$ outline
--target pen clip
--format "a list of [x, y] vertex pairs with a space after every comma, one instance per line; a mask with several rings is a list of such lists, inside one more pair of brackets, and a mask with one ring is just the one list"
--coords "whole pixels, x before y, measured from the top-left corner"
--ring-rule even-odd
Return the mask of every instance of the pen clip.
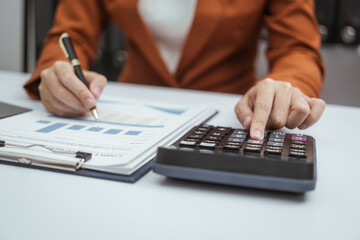
[[65, 32], [63, 33], [62, 33], [59, 39], [59, 43], [62, 50], [67, 58], [69, 57], [69, 55], [64, 45], [63, 40], [65, 38], [69, 38], [69, 34]]

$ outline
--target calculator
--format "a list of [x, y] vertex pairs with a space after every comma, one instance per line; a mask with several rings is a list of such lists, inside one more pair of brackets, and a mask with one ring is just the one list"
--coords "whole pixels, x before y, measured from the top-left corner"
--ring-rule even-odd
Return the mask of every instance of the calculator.
[[299, 193], [303, 193], [315, 189], [316, 179], [316, 162], [315, 139], [309, 135], [284, 133], [279, 131], [265, 131], [263, 140], [254, 140], [250, 138], [248, 130], [217, 126], [206, 125], [202, 124], [194, 127], [186, 133], [171, 145], [159, 147], [157, 151], [157, 156], [153, 168], [153, 172], [172, 178], [238, 186], [263, 189]]

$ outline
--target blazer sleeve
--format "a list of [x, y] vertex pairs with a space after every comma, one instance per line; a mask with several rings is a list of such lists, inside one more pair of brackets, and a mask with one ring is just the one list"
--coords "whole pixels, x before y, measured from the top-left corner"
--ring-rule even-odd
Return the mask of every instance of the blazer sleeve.
[[40, 99], [39, 95], [38, 86], [40, 82], [40, 75], [41, 71], [53, 65], [55, 61], [62, 60], [69, 61], [65, 57], [59, 45], [59, 37], [64, 32], [68, 32], [72, 40], [75, 50], [83, 68], [88, 69], [92, 60], [95, 58], [99, 42], [100, 36], [107, 22], [106, 12], [101, 1], [99, 0], [61, 0], [58, 5], [55, 16], [53, 26], [45, 38], [44, 43], [36, 68], [32, 74], [30, 79], [25, 83], [24, 88], [32, 99]]
[[269, 62], [269, 77], [273, 79], [290, 82], [293, 86], [298, 88], [306, 95], [310, 97], [319, 97], [323, 80], [324, 70], [324, 66], [319, 51], [321, 43], [320, 37], [318, 31], [318, 26], [314, 11], [314, 0], [268, 0], [264, 20], [266, 26], [268, 30], [269, 38], [269, 46], [266, 54]]

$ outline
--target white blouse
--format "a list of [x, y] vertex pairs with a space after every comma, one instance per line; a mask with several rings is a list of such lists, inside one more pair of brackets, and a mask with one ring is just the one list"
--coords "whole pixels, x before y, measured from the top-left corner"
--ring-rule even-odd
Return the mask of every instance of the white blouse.
[[154, 38], [157, 47], [162, 58], [170, 73], [175, 74], [182, 54], [182, 50], [192, 24], [194, 18], [197, 0], [139, 0], [138, 10], [142, 19]]

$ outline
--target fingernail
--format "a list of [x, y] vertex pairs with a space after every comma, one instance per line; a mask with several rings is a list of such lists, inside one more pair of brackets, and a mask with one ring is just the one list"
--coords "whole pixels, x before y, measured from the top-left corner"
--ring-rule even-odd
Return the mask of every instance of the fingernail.
[[301, 129], [302, 130], [307, 128], [308, 127], [307, 124], [304, 123], [302, 124], [299, 126], [298, 125], [298, 129]]
[[251, 116], [246, 116], [244, 120], [244, 126], [242, 127], [247, 128], [248, 128], [251, 120]]
[[88, 109], [92, 108], [93, 106], [94, 108], [95, 102], [93, 99], [89, 98], [86, 98], [88, 99], [85, 99], [84, 104]]
[[258, 139], [261, 140], [262, 138], [262, 131], [258, 129], [257, 129], [253, 132], [253, 136]]
[[99, 96], [101, 92], [101, 88], [97, 86], [94, 86], [92, 90], [93, 90], [93, 93], [97, 96]]

